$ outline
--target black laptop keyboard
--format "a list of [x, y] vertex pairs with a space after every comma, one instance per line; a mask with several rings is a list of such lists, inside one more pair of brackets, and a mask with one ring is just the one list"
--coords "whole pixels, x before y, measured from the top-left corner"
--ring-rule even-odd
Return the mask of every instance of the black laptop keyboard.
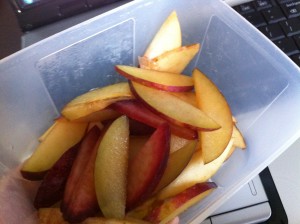
[[247, 19], [251, 23], [256, 27], [266, 36], [272, 41], [285, 53], [300, 67], [300, 0], [296, 1], [297, 0], [255, 0], [234, 7], [234, 9]]

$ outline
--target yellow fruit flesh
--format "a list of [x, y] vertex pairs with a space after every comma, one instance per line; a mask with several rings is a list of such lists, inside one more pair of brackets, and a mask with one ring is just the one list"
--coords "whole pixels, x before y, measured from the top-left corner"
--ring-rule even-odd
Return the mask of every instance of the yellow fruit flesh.
[[95, 184], [97, 199], [101, 210], [104, 216], [108, 218], [117, 218], [122, 219], [125, 215], [126, 194], [127, 181], [129, 138], [129, 126], [127, 117], [122, 116], [113, 122], [104, 135], [98, 149], [95, 167]]
[[197, 183], [205, 182], [213, 176], [220, 168], [230, 152], [233, 144], [232, 139], [227, 146], [222, 154], [216, 159], [210, 163], [204, 164], [203, 156], [200, 150], [195, 151], [189, 163], [177, 178], [167, 186], [159, 192], [157, 198], [161, 200], [175, 195], [192, 186]]
[[230, 108], [225, 98], [221, 93], [215, 84], [196, 68], [193, 72], [193, 76], [195, 84], [195, 90], [197, 103], [199, 108], [205, 113], [213, 119], [219, 124], [220, 124], [221, 128], [213, 131], [207, 132], [202, 131], [198, 132], [200, 143], [201, 141], [201, 151], [202, 149], [204, 163], [208, 163], [220, 156], [225, 149], [232, 136], [233, 127], [232, 116]]
[[130, 90], [128, 84], [129, 83], [119, 83], [111, 85], [101, 88], [90, 91], [77, 97], [71, 101], [63, 108], [61, 114], [69, 120], [75, 120], [89, 115], [97, 111], [101, 110], [105, 108], [114, 102], [125, 99], [129, 99], [133, 98]]
[[60, 157], [64, 152], [79, 142], [85, 133], [88, 123], [77, 123], [65, 121], [64, 119], [55, 121], [57, 122], [50, 132], [46, 136], [33, 153], [24, 163], [21, 170], [27, 172], [41, 172], [49, 170], [53, 165]]

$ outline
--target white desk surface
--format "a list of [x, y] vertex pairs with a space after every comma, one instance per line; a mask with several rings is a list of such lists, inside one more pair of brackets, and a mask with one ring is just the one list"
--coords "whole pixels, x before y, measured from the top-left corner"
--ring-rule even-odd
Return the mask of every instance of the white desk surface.
[[269, 166], [270, 171], [274, 181], [284, 207], [288, 218], [289, 224], [300, 224], [300, 209], [299, 205], [300, 197], [300, 139], [294, 143], [292, 147], [291, 147], [286, 151]]

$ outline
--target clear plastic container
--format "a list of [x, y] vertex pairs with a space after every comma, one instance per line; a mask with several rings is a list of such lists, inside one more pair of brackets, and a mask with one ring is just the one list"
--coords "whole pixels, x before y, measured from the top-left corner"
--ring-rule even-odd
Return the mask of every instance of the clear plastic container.
[[[38, 138], [52, 123], [65, 103], [74, 97], [90, 89], [117, 82], [123, 79], [114, 70], [114, 64], [137, 65], [137, 57], [141, 55], [164, 20], [172, 11], [176, 10], [181, 24], [183, 36], [183, 44], [201, 43], [201, 52], [184, 72], [189, 75], [196, 65], [217, 84], [227, 99], [238, 122], [238, 127], [244, 134], [247, 144], [246, 151], [237, 150], [212, 179], [218, 184], [219, 188], [198, 204], [181, 215], [182, 223], [200, 223], [240, 188], [261, 171], [300, 137], [300, 72], [297, 66], [292, 62], [276, 47], [245, 20], [222, 1], [214, 0], [136, 0], [77, 25], [26, 48], [0, 61], [0, 175], [4, 175], [19, 166], [32, 152], [38, 142]], [[9, 201], [7, 207], [16, 208], [16, 203], [21, 204], [18, 208], [18, 217], [27, 217], [28, 223], [34, 223], [34, 219], [27, 215], [32, 212], [30, 195], [21, 195], [27, 192], [22, 190], [23, 182], [16, 179], [12, 195], [19, 195]], [[1, 208], [0, 216], [3, 220], [3, 214], [10, 214], [11, 220], [4, 219], [4, 223], [18, 223], [15, 210], [8, 211]], [[26, 189], [30, 184], [26, 183]]]

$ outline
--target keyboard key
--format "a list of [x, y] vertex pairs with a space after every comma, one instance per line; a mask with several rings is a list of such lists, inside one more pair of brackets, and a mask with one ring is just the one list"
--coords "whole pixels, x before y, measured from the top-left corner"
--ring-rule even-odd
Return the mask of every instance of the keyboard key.
[[287, 21], [280, 22], [280, 25], [284, 31], [286, 35], [287, 36], [289, 37], [300, 33], [300, 20], [296, 18], [292, 18], [294, 19], [285, 20]]
[[300, 49], [300, 34], [296, 35], [294, 35], [293, 38], [295, 42], [299, 49]]
[[298, 54], [292, 55], [291, 58], [299, 67], [300, 65], [300, 53]]
[[245, 14], [244, 17], [252, 24], [256, 27], [259, 27], [267, 25], [267, 24], [263, 16], [258, 12], [250, 12], [252, 13]]
[[283, 51], [283, 52], [289, 56], [291, 56], [292, 55], [300, 52], [295, 43], [293, 39], [294, 38], [283, 38], [285, 39], [281, 39], [273, 42]]
[[266, 36], [271, 40], [273, 41], [281, 39], [285, 37], [284, 33], [279, 25], [280, 24], [272, 24], [270, 25], [257, 28]]
[[286, 20], [286, 17], [285, 16], [279, 7], [275, 7], [262, 11], [262, 13], [265, 18], [269, 24], [276, 23], [280, 21]]
[[251, 1], [234, 7], [242, 16], [252, 24], [269, 39], [281, 50], [288, 56], [300, 67], [300, 0], [253, 0]]
[[255, 11], [255, 8], [253, 4], [251, 3], [253, 2], [247, 2], [249, 3], [245, 3], [235, 7], [234, 8], [237, 12], [241, 14], [250, 13]]
[[283, 11], [287, 18], [293, 18], [299, 16], [300, 16], [300, 0], [298, 1], [291, 1], [281, 5], [281, 7]]
[[270, 8], [273, 6], [270, 0], [255, 0], [254, 3], [255, 6], [258, 11], [261, 10], [265, 9]]

